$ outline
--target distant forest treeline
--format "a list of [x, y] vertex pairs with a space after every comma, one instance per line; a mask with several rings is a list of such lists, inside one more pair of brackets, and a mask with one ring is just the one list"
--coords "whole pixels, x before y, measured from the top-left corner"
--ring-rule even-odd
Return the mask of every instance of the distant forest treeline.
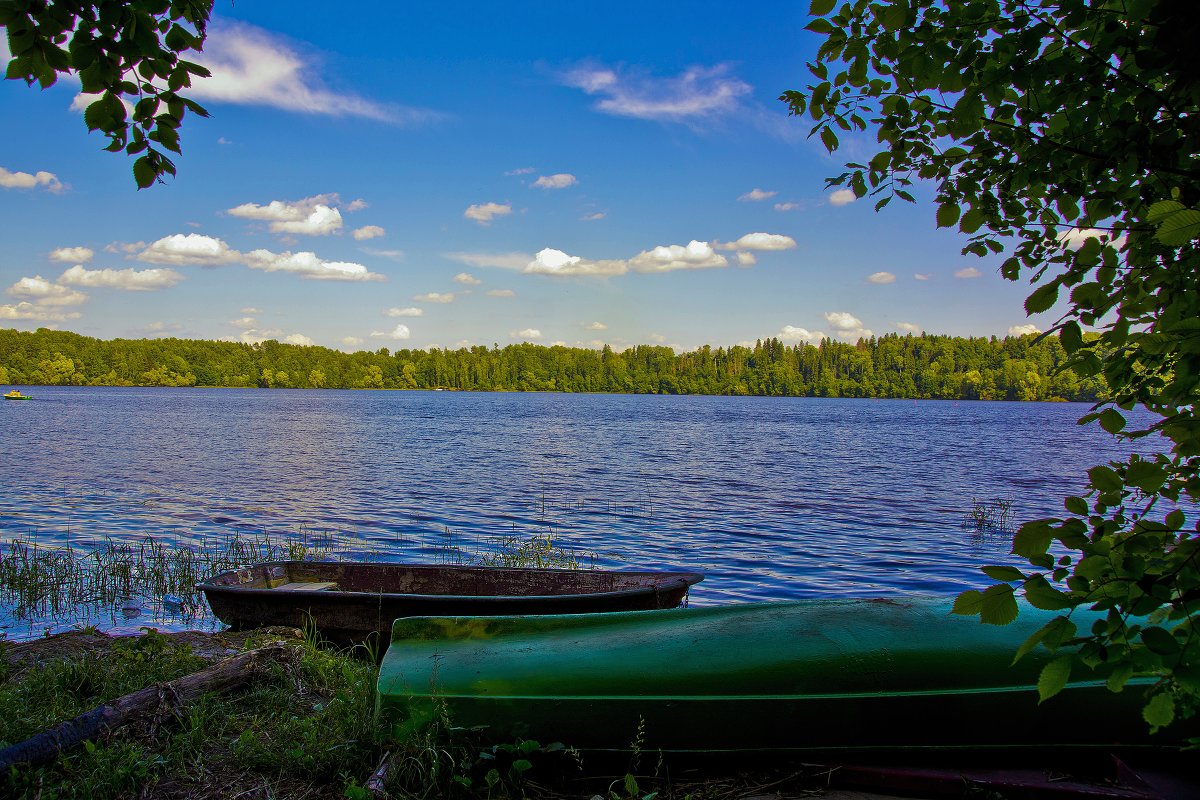
[[1081, 381], [1072, 371], [1058, 369], [1066, 356], [1055, 337], [1034, 344], [1034, 337], [971, 338], [925, 335], [887, 335], [850, 344], [825, 340], [819, 345], [786, 345], [773, 337], [752, 346], [708, 347], [681, 354], [663, 346], [635, 346], [622, 352], [527, 344], [488, 348], [342, 352], [318, 346], [298, 346], [271, 341], [255, 344], [166, 338], [102, 340], [49, 329], [26, 332], [0, 328], [0, 384], [136, 386], [205, 386], [294, 388], [424, 389], [855, 397], [1025, 400], [1093, 400], [1104, 391], [1100, 380]]

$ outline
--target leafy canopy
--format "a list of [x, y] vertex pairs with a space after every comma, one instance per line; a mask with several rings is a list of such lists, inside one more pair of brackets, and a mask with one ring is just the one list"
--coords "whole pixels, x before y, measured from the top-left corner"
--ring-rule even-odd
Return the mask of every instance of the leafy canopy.
[[[827, 182], [877, 199], [877, 210], [897, 197], [912, 202], [913, 183], [924, 180], [936, 188], [936, 224], [970, 236], [963, 253], [1002, 256], [1001, 274], [1035, 286], [1025, 305], [1028, 313], [1064, 309], [1054, 329], [1080, 377], [1103, 376], [1111, 394], [1082, 419], [1119, 436], [1147, 439], [1159, 452], [1089, 469], [1085, 495], [1065, 499], [1066, 517], [1029, 522], [1014, 537], [1013, 550], [1031, 569], [989, 565], [983, 571], [999, 583], [960, 595], [955, 611], [1003, 625], [1018, 615], [1017, 590], [1035, 607], [1065, 611], [1022, 646], [1017, 658], [1039, 644], [1064, 652], [1047, 666], [1039, 686], [1043, 700], [1065, 687], [1073, 670], [1098, 671], [1116, 692], [1137, 672], [1157, 675], [1143, 715], [1154, 729], [1194, 712], [1200, 699], [1200, 640], [1195, 627], [1200, 598], [1200, 541], [1193, 511], [1200, 492], [1200, 430], [1194, 410], [1200, 376], [1200, 63], [1192, 54], [1200, 23], [1189, 0], [851, 0], [835, 9], [835, 0], [812, 0], [809, 30], [826, 37], [809, 69], [815, 82], [781, 97], [795, 116], [809, 116], [813, 131], [832, 153], [846, 134], [875, 130], [880, 151]], [[1106, 620], [1080, 632], [1069, 616], [1079, 605], [1108, 611]], [[1138, 405], [1151, 413], [1152, 424], [1132, 427], [1126, 414]]]
[[147, 188], [177, 170], [165, 151], [180, 153], [179, 128], [187, 110], [207, 118], [207, 110], [178, 92], [191, 86], [192, 77], [209, 77], [208, 69], [180, 57], [187, 52], [202, 50], [213, 0], [0, 0], [0, 26], [5, 27], [12, 58], [7, 67], [6, 78], [38, 83], [44, 89], [53, 85], [61, 74], [76, 74], [83, 93], [99, 97], [85, 109], [84, 121], [90, 131], [99, 130], [110, 139], [106, 150], [140, 156], [133, 163], [133, 174], [139, 188]]

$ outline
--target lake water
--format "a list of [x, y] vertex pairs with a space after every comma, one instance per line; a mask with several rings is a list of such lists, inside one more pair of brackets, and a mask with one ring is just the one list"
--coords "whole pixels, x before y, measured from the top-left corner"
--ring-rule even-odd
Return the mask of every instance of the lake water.
[[[0, 540], [36, 538], [42, 545], [156, 537], [187, 545], [243, 531], [336, 533], [349, 548], [396, 560], [436, 561], [450, 541], [468, 550], [486, 550], [498, 535], [555, 532], [562, 542], [606, 568], [690, 568], [708, 573], [689, 598], [693, 606], [823, 595], [952, 594], [985, 581], [977, 566], [1008, 560], [1009, 535], [963, 527], [973, 500], [1011, 499], [1017, 520], [1061, 514], [1063, 496], [1081, 489], [1085, 468], [1119, 454], [1121, 446], [1096, 426], [1077, 426], [1086, 404], [480, 393], [37, 387], [32, 401], [0, 403]], [[70, 622], [14, 621], [0, 605], [0, 625], [16, 638]]]

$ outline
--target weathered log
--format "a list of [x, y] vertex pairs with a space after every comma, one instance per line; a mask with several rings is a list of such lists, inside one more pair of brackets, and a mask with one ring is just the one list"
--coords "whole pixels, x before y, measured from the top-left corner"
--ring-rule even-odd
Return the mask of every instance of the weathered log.
[[156, 684], [118, 698], [0, 751], [0, 774], [15, 765], [37, 766], [52, 762], [61, 754], [85, 741], [97, 738], [158, 709], [163, 701], [179, 705], [190, 702], [207, 693], [222, 694], [244, 685], [260, 670], [263, 664], [280, 658], [292, 649], [288, 644], [278, 643], [230, 657], [210, 667], [168, 682]]

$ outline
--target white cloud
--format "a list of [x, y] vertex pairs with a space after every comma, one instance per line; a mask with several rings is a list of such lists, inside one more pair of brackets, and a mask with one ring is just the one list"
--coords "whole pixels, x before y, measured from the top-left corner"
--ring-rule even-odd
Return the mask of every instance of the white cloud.
[[828, 199], [829, 203], [836, 207], [844, 206], [854, 202], [857, 198], [853, 190], [844, 188], [835, 191], [829, 194]]
[[734, 242], [728, 243], [714, 242], [714, 248], [724, 250], [736, 250], [778, 251], [795, 248], [796, 244], [794, 239], [785, 235], [757, 232], [744, 235]]
[[136, 256], [138, 260], [150, 263], [180, 266], [185, 265], [218, 266], [237, 262], [242, 255], [230, 248], [223, 240], [198, 234], [174, 234], [160, 239], [140, 251]]
[[676, 245], [658, 246], [648, 251], [643, 251], [629, 260], [629, 267], [638, 272], [654, 273], [688, 269], [698, 269], [724, 267], [728, 263], [724, 256], [717, 254], [710, 243], [693, 240], [686, 246]]
[[786, 212], [796, 210], [800, 208], [800, 204], [793, 202], [774, 203], [774, 210], [781, 212]]
[[757, 258], [753, 252], [743, 251], [736, 252], [736, 256], [739, 266], [745, 267], [754, 266], [757, 262]]
[[183, 274], [171, 269], [154, 268], [139, 271], [131, 268], [118, 270], [107, 268], [95, 270], [89, 270], [80, 265], [75, 265], [62, 273], [57, 282], [63, 285], [96, 288], [112, 288], [130, 291], [150, 291], [169, 288], [184, 280]]
[[586, 330], [597, 331], [607, 330], [608, 326], [602, 322], [596, 321], [591, 323], [584, 326]]
[[82, 315], [78, 312], [71, 312], [63, 311], [56, 307], [49, 307], [42, 305], [36, 305], [26, 301], [22, 301], [15, 304], [0, 305], [0, 319], [11, 320], [22, 320], [52, 322], [63, 321], [69, 319], [77, 319]]
[[[1095, 238], [1103, 241], [1107, 237], [1111, 237], [1111, 232], [1092, 228], [1079, 229], [1074, 228], [1065, 232], [1059, 236], [1059, 241], [1071, 250], [1078, 250], [1090, 238]], [[1122, 235], [1109, 243], [1118, 250], [1123, 249], [1127, 240], [1126, 236]]]
[[256, 327], [258, 323], [256, 318], [249, 316], [229, 321], [229, 325], [240, 328], [249, 329]]
[[396, 340], [406, 340], [410, 338], [411, 332], [407, 325], [401, 324], [397, 324], [393, 330], [386, 332], [375, 331], [370, 334], [373, 337], [384, 337]]
[[248, 314], [259, 314], [263, 313], [262, 310], [254, 307], [244, 307], [240, 309], [241, 313]]
[[527, 328], [520, 331], [510, 333], [510, 336], [515, 339], [532, 340], [537, 340], [543, 338], [543, 335], [540, 330], [532, 328]]
[[314, 53], [302, 53], [281, 39], [262, 29], [244, 24], [225, 23], [211, 26], [204, 53], [195, 59], [213, 72], [210, 78], [194, 78], [189, 95], [202, 102], [213, 101], [249, 105], [263, 105], [297, 113], [337, 116], [355, 116], [396, 124], [417, 124], [436, 120], [440, 116], [427, 110], [382, 104], [345, 92], [331, 90], [320, 86], [321, 61]]
[[918, 325], [906, 322], [899, 322], [894, 326], [899, 330], [911, 333], [918, 333], [922, 331], [922, 328]]
[[565, 173], [558, 173], [547, 176], [541, 176], [531, 185], [535, 188], [548, 189], [560, 189], [567, 188], [578, 183], [577, 179], [574, 175]]
[[530, 174], [536, 171], [536, 168], [532, 167], [525, 167], [521, 168], [518, 168], [504, 172], [504, 176], [517, 176], [526, 174]]
[[12, 297], [25, 298], [40, 306], [63, 306], [78, 305], [87, 301], [87, 295], [65, 286], [50, 282], [38, 275], [33, 277], [22, 277], [5, 291]]
[[756, 188], [738, 197], [738, 201], [747, 202], [758, 202], [768, 199], [777, 195], [777, 191], [767, 191]]
[[968, 267], [956, 271], [953, 276], [959, 279], [972, 279], [981, 277], [982, 273], [976, 267]]
[[367, 225], [354, 230], [352, 233], [353, 239], [361, 241], [384, 236], [386, 232], [384, 228], [374, 225]]
[[86, 263], [94, 258], [94, 251], [90, 248], [79, 246], [81, 247], [66, 247], [58, 248], [52, 251], [49, 256], [51, 261], [63, 263]]
[[1042, 332], [1038, 327], [1032, 324], [1023, 324], [1009, 327], [1007, 332], [1009, 336], [1014, 336], [1018, 337], [1028, 335], [1038, 334]]
[[860, 338], [870, 338], [873, 334], [873, 330], [865, 329], [861, 320], [847, 312], [826, 312], [824, 316], [835, 332], [835, 336], [846, 341], [855, 341]]
[[61, 192], [65, 188], [55, 174], [45, 171], [39, 171], [33, 174], [22, 172], [12, 172], [0, 166], [0, 188], [11, 189], [21, 189], [44, 188], [49, 191], [55, 193]]
[[351, 336], [341, 337], [340, 343], [347, 347], [356, 347], [362, 345], [364, 340], [358, 337]]
[[514, 291], [509, 289], [495, 289], [487, 291], [488, 296], [503, 298], [515, 297], [516, 296]]
[[315, 344], [314, 340], [307, 336], [298, 333], [294, 333], [287, 336], [282, 339], [282, 343], [303, 346], [312, 346]]
[[529, 274], [536, 274], [562, 276], [604, 276], [621, 275], [628, 271], [628, 264], [622, 260], [589, 261], [577, 256], [571, 256], [559, 250], [547, 247], [537, 253], [532, 261], [528, 262], [522, 271]]
[[403, 260], [405, 254], [403, 250], [389, 249], [381, 249], [364, 247], [362, 251], [371, 255], [397, 260]]
[[511, 205], [490, 202], [482, 204], [471, 204], [463, 213], [464, 218], [471, 219], [482, 225], [488, 225], [495, 217], [504, 216], [510, 214], [512, 210]]
[[873, 284], [882, 285], [894, 283], [897, 277], [892, 273], [884, 271], [872, 273], [867, 279], [867, 281]]
[[431, 292], [426, 294], [414, 296], [413, 299], [420, 302], [424, 302], [442, 304], [446, 304], [453, 303], [456, 298], [455, 293], [441, 293]]
[[596, 110], [609, 114], [643, 119], [681, 122], [724, 115], [738, 109], [739, 98], [751, 91], [750, 85], [728, 75], [726, 64], [712, 67], [693, 67], [674, 78], [655, 78], [637, 74], [628, 74], [604, 67], [580, 67], [562, 76], [564, 84], [602, 98], [595, 105]]
[[291, 201], [274, 200], [263, 206], [252, 203], [247, 203], [228, 209], [227, 213], [235, 217], [270, 222], [269, 228], [272, 232], [311, 235], [329, 235], [340, 231], [343, 224], [341, 213], [333, 205], [337, 200], [337, 196], [327, 194]]
[[914, 273], [913, 278], [918, 281], [927, 281], [933, 279], [933, 273]]
[[785, 325], [777, 336], [781, 341], [790, 342], [806, 342], [817, 344], [823, 339], [826, 338], [826, 334], [820, 331], [811, 331], [805, 328], [789, 325]]
[[441, 254], [446, 258], [477, 268], [498, 268], [518, 270], [523, 270], [532, 259], [530, 255], [520, 252], [494, 253], [449, 252]]
[[404, 308], [394, 307], [386, 310], [384, 314], [389, 317], [419, 317], [424, 314], [424, 310], [418, 307], [406, 307]]
[[221, 145], [228, 145], [233, 144], [233, 141], [228, 139], [224, 137], [219, 137], [217, 141]]
[[453, 280], [458, 283], [469, 286], [479, 285], [482, 281], [465, 272], [461, 272], [454, 276]]
[[649, 336], [651, 340], [657, 343], [663, 343], [667, 341], [667, 337], [661, 334], [652, 332]]
[[359, 211], [369, 207], [369, 204], [363, 198], [359, 198], [352, 201], [343, 208], [347, 213], [351, 213]]
[[580, 217], [581, 221], [595, 221], [603, 219], [607, 216], [605, 212], [594, 212], [583, 215], [584, 216]]
[[379, 281], [386, 280], [384, 276], [370, 271], [363, 265], [351, 262], [335, 262], [322, 259], [312, 252], [276, 253], [263, 249], [258, 249], [242, 255], [241, 260], [248, 268], [269, 272], [286, 272], [296, 274], [305, 279], [347, 281]]

